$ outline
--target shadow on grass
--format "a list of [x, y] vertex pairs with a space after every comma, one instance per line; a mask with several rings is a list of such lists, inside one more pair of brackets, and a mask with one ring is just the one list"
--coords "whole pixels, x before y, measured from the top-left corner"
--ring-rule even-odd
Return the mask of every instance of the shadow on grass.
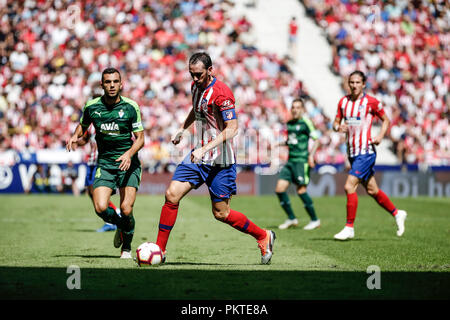
[[422, 300], [433, 299], [448, 299], [450, 295], [450, 272], [381, 272], [381, 289], [369, 290], [366, 285], [369, 275], [364, 272], [316, 271], [281, 271], [191, 270], [167, 270], [164, 265], [159, 267], [118, 269], [88, 268], [80, 268], [80, 289], [68, 290], [67, 280], [73, 275], [64, 268], [20, 267], [0, 267], [0, 299], [26, 299], [49, 300], [96, 299], [197, 300], [297, 300], [390, 299], [418, 299]]

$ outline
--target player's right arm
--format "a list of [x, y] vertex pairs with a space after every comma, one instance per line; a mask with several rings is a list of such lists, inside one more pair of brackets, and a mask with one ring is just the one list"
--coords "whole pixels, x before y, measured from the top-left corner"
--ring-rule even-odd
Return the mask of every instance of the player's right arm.
[[88, 128], [89, 127], [85, 127], [80, 124], [78, 124], [73, 134], [69, 140], [67, 142], [66, 146], [66, 150], [70, 152], [71, 151], [75, 151], [78, 145], [79, 145], [79, 141], [83, 139], [82, 137], [84, 136]]
[[195, 120], [195, 116], [194, 109], [193, 107], [190, 112], [184, 122], [182, 127], [179, 129], [178, 129], [176, 133], [172, 139], [172, 143], [175, 145], [179, 144], [185, 131], [188, 129]]
[[336, 132], [340, 132], [344, 133], [348, 132], [348, 127], [346, 123], [344, 122], [342, 125], [341, 122], [343, 117], [342, 113], [342, 109], [341, 107], [343, 99], [341, 99], [338, 104], [337, 114], [333, 123], [332, 129]]

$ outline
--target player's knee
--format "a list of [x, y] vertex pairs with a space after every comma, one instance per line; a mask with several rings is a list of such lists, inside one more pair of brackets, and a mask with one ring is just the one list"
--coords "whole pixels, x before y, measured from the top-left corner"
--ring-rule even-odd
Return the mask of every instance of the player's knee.
[[178, 194], [173, 190], [170, 188], [168, 188], [165, 193], [165, 195], [166, 201], [167, 201], [173, 204], [178, 204], [180, 199], [179, 198]]
[[357, 190], [356, 189], [354, 185], [350, 183], [346, 183], [344, 186], [345, 192], [348, 194], [353, 193]]
[[222, 209], [212, 207], [212, 212], [216, 220], [221, 221], [221, 222], [225, 221], [230, 211], [229, 209]]
[[370, 195], [371, 197], [375, 197], [378, 192], [378, 188], [368, 187], [367, 186], [367, 190], [366, 188], [368, 195]]
[[106, 211], [108, 207], [108, 203], [95, 202], [94, 205], [95, 210], [98, 214], [99, 213]]
[[120, 205], [121, 214], [123, 214], [127, 216], [131, 214], [133, 210], [133, 206], [127, 203], [124, 203]]

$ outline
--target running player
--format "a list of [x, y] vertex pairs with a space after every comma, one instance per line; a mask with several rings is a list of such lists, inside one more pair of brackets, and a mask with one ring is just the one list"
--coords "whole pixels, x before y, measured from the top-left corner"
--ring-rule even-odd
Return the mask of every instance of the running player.
[[271, 260], [275, 233], [261, 228], [248, 219], [243, 213], [230, 209], [231, 196], [236, 193], [236, 175], [235, 152], [231, 140], [237, 135], [238, 125], [235, 109], [235, 99], [230, 89], [222, 82], [213, 76], [213, 68], [210, 56], [206, 53], [201, 52], [193, 54], [189, 61], [189, 71], [193, 80], [191, 87], [193, 107], [187, 117], [181, 129], [177, 132], [172, 141], [176, 146], [181, 140], [184, 132], [194, 123], [197, 142], [194, 148], [177, 167], [170, 184], [165, 194], [165, 203], [162, 208], [156, 242], [164, 253], [164, 261], [166, 256], [166, 246], [171, 231], [175, 223], [180, 201], [187, 193], [205, 183], [209, 189], [213, 214], [216, 219], [227, 224], [240, 231], [251, 235], [256, 239], [262, 255], [261, 264], [268, 264]]
[[[310, 221], [303, 229], [310, 230], [320, 227], [320, 221], [317, 217], [312, 200], [307, 191], [307, 186], [310, 180], [309, 175], [310, 168], [315, 166], [314, 159], [314, 155], [319, 145], [316, 130], [311, 120], [304, 116], [306, 111], [302, 99], [298, 98], [293, 100], [291, 108], [292, 119], [287, 123], [288, 137], [287, 141], [281, 144], [289, 147], [289, 156], [288, 161], [281, 171], [277, 183], [275, 191], [282, 207], [288, 217], [286, 221], [278, 227], [281, 229], [286, 229], [290, 227], [294, 227], [298, 225], [298, 221], [292, 209], [289, 197], [286, 192], [291, 182], [297, 185], [297, 193], [304, 205], [304, 207], [310, 217]], [[309, 150], [309, 142], [310, 138], [315, 140], [310, 154]]]
[[[122, 88], [121, 77], [119, 71], [113, 68], [108, 68], [103, 71], [101, 84], [105, 95], [86, 102], [80, 122], [66, 146], [68, 151], [76, 149], [78, 139], [83, 136], [91, 123], [95, 126], [98, 151], [98, 164], [93, 185], [93, 200], [96, 213], [106, 222], [115, 224], [117, 228], [113, 244], [117, 248], [121, 247], [121, 258], [131, 258], [131, 244], [134, 233], [135, 221], [132, 213], [137, 191], [140, 183], [141, 173], [141, 166], [138, 156], [138, 151], [144, 146], [144, 135], [139, 106], [133, 100], [119, 95]], [[115, 210], [108, 206], [112, 194], [116, 192], [119, 187], [121, 216], [117, 214]], [[135, 140], [131, 139], [134, 134]]]
[[[87, 167], [85, 182], [85, 187], [90, 198], [93, 204], [93, 185], [95, 177], [97, 166], [97, 161], [98, 155], [97, 146], [95, 140], [95, 128], [91, 125], [82, 137], [77, 142], [78, 146], [83, 146], [89, 143], [89, 152], [86, 159]], [[102, 232], [114, 231], [118, 228], [113, 224], [105, 222], [103, 226], [95, 231]], [[116, 207], [111, 200], [108, 205], [120, 215], [120, 209]]]
[[[333, 124], [333, 129], [338, 132], [346, 133], [347, 141], [347, 151], [351, 168], [345, 184], [345, 189], [347, 196], [347, 219], [346, 224], [343, 230], [333, 237], [338, 240], [345, 240], [354, 238], [354, 222], [356, 215], [358, 200], [356, 191], [359, 184], [363, 185], [369, 195], [373, 197], [379, 205], [389, 212], [394, 217], [398, 228], [397, 232], [397, 236], [401, 236], [404, 232], [407, 213], [402, 210], [398, 210], [383, 191], [379, 189], [374, 176], [374, 167], [376, 159], [376, 151], [375, 146], [381, 142], [389, 127], [390, 121], [384, 111], [380, 102], [375, 98], [369, 95], [364, 92], [366, 77], [362, 71], [354, 71], [349, 75], [348, 83], [351, 93], [339, 100], [337, 114]], [[373, 118], [376, 116], [382, 120], [381, 130], [376, 137], [371, 138], [371, 129]], [[344, 123], [340, 124], [343, 119]]]

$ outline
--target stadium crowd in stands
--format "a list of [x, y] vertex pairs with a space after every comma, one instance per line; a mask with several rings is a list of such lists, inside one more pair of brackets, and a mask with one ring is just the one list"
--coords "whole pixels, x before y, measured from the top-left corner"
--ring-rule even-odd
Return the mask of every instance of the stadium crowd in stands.
[[112, 65], [123, 73], [124, 94], [138, 102], [141, 108], [147, 143], [140, 155], [145, 167], [152, 171], [164, 169], [168, 163], [179, 161], [182, 155], [170, 142], [171, 136], [179, 126], [190, 106], [190, 77], [186, 69], [186, 59], [192, 51], [207, 50], [214, 58], [216, 71], [233, 89], [237, 102], [241, 131], [238, 142], [238, 164], [269, 164], [273, 151], [270, 147], [283, 138], [283, 123], [289, 115], [287, 108], [293, 98], [299, 95], [306, 99], [310, 115], [323, 134], [323, 148], [317, 157], [323, 162], [342, 162], [345, 157], [338, 140], [332, 153], [328, 151], [330, 144], [326, 135], [330, 121], [291, 73], [286, 59], [267, 54], [262, 54], [254, 47], [250, 22], [244, 17], [228, 17], [227, 12], [231, 4], [226, 1], [163, 1], [139, 2], [117, 1], [113, 2], [92, 0], [67, 6], [63, 1], [39, 1], [9, 2], [0, 11], [0, 49], [3, 58], [0, 65], [0, 150], [13, 149], [19, 151], [25, 149], [62, 148], [79, 117], [84, 104], [90, 98], [102, 94], [99, 84], [102, 70]]
[[332, 70], [342, 76], [346, 76], [357, 68], [368, 75], [367, 88], [384, 103], [391, 119], [390, 136], [393, 142], [392, 148], [401, 163], [424, 163], [430, 165], [450, 164], [449, 98], [448, 93], [450, 82], [449, 72], [450, 68], [450, 3], [444, 0], [426, 1], [403, 1], [399, 0], [379, 1], [323, 0], [319, 1], [303, 0], [307, 12], [325, 32], [333, 50], [333, 61]]
[[[228, 16], [231, 1], [184, 0], [180, 1], [114, 1], [90, 0], [68, 4], [63, 1], [28, 0], [24, 1], [2, 1], [7, 4], [0, 7], [0, 152], [9, 149], [18, 150], [61, 149], [77, 122], [84, 104], [89, 99], [102, 93], [99, 85], [102, 69], [111, 66], [122, 71], [124, 87], [123, 94], [140, 104], [146, 135], [146, 145], [140, 153], [144, 167], [153, 172], [166, 169], [168, 164], [178, 162], [182, 155], [179, 148], [172, 145], [169, 140], [190, 108], [190, 77], [186, 69], [186, 60], [193, 51], [208, 50], [215, 62], [216, 71], [232, 88], [237, 102], [241, 132], [237, 139], [239, 164], [268, 164], [275, 154], [272, 148], [285, 135], [283, 122], [289, 117], [288, 107], [295, 96], [305, 98], [309, 115], [321, 133], [321, 146], [316, 154], [318, 163], [343, 163], [345, 158], [344, 137], [329, 133], [331, 121], [290, 71], [288, 59], [259, 52], [255, 46], [250, 22], [244, 17]], [[389, 106], [397, 104], [400, 108], [392, 108], [394, 120], [390, 135], [395, 139], [399, 155], [407, 162], [421, 162], [431, 147], [433, 158], [448, 159], [448, 120], [444, 116], [449, 104], [442, 95], [443, 89], [448, 87], [448, 53], [429, 47], [446, 44], [442, 27], [424, 48], [395, 57], [396, 64], [392, 67], [390, 57], [397, 50], [389, 51], [389, 40], [379, 37], [382, 47], [371, 47], [363, 41], [348, 41], [349, 37], [337, 36], [337, 30], [344, 30], [353, 37], [364, 39], [367, 34], [344, 19], [358, 19], [352, 15], [345, 14], [346, 10], [364, 10], [363, 6], [338, 1], [324, 1], [321, 6], [305, 1], [311, 13], [324, 28], [325, 17], [331, 16], [332, 23], [327, 22], [328, 35], [336, 49], [335, 71], [341, 73], [347, 72], [343, 58], [350, 67], [358, 67], [368, 72], [371, 89]], [[423, 29], [420, 18], [428, 21], [427, 28], [441, 24], [439, 18], [429, 12], [424, 19], [417, 9], [409, 28]], [[403, 17], [380, 22], [396, 36]], [[402, 62], [403, 57], [419, 60], [419, 67], [415, 68]], [[374, 62], [377, 57], [369, 48], [375, 48], [386, 55], [378, 55], [379, 65]], [[337, 12], [330, 14], [330, 6], [335, 2]], [[281, 149], [281, 159], [285, 161], [287, 154]], [[358, 48], [350, 47], [351, 43], [360, 43]]]

